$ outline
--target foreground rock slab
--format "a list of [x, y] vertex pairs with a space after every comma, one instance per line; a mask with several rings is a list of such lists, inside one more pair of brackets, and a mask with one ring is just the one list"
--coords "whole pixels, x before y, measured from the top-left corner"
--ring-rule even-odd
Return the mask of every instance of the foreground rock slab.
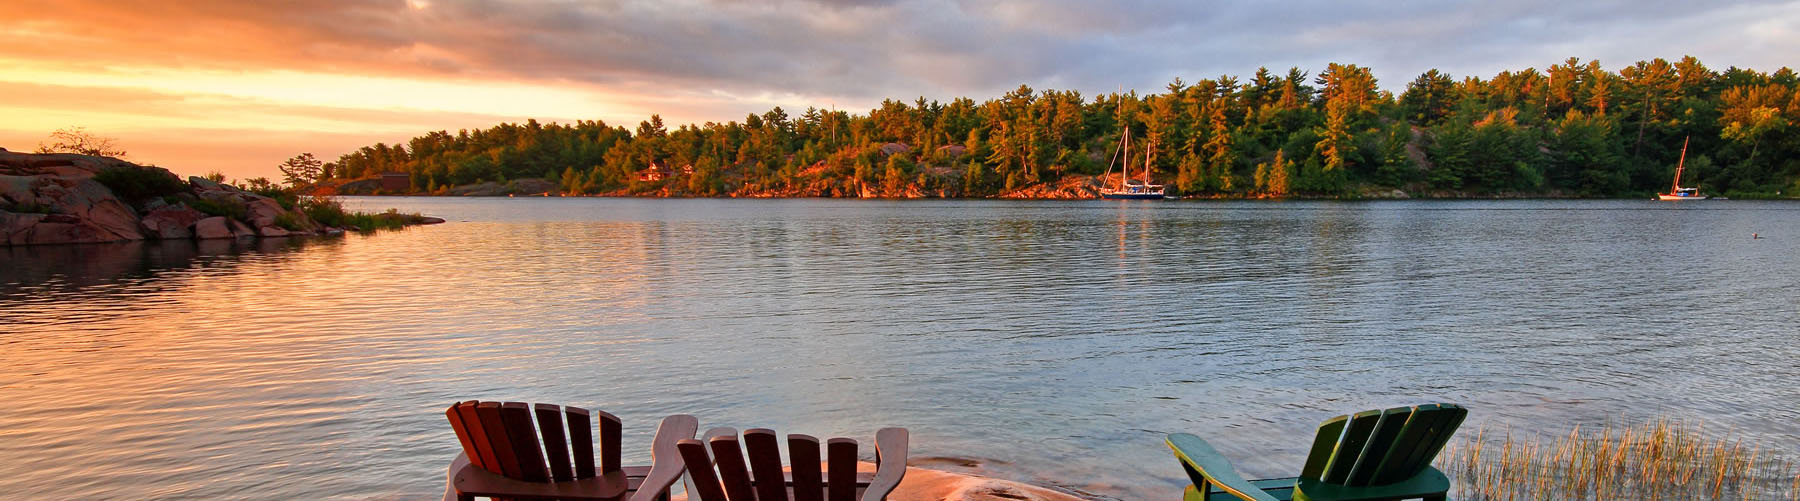
[[1080, 498], [1045, 488], [1004, 480], [919, 468], [909, 468], [906, 476], [899, 487], [887, 498], [891, 501], [1078, 501]]
[[[886, 498], [890, 501], [1082, 501], [1082, 498], [1045, 488], [1004, 480], [916, 467], [908, 467], [904, 481]], [[875, 464], [864, 462], [859, 464], [859, 471], [871, 472], [875, 470]], [[686, 495], [674, 495], [671, 500], [687, 501]]]

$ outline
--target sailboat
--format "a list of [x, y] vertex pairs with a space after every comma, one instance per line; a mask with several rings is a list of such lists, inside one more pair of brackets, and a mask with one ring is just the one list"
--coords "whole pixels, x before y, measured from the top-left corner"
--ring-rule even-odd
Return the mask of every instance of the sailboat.
[[1685, 155], [1688, 148], [1688, 139], [1684, 139], [1683, 149], [1678, 164], [1671, 191], [1667, 193], [1658, 194], [1658, 200], [1665, 201], [1694, 200], [1704, 200], [1708, 198], [1707, 196], [1700, 194], [1698, 188], [1683, 188], [1680, 184], [1680, 180], [1684, 169], [1685, 159]]
[[1161, 199], [1165, 198], [1163, 185], [1150, 184], [1150, 168], [1154, 150], [1153, 146], [1146, 153], [1142, 179], [1130, 179], [1129, 166], [1124, 163], [1129, 161], [1129, 146], [1131, 134], [1129, 124], [1126, 123], [1119, 147], [1115, 153], [1114, 161], [1110, 163], [1103, 180], [1110, 180], [1110, 173], [1114, 164], [1121, 165], [1121, 181], [1119, 186], [1103, 186], [1100, 191], [1102, 198], [1109, 199]]

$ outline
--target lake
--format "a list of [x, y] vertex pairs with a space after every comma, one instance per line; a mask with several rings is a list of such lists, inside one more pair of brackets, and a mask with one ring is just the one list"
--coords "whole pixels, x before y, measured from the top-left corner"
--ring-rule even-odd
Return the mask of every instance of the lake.
[[623, 418], [628, 460], [645, 461], [656, 420], [673, 413], [696, 414], [703, 428], [729, 426], [870, 440], [883, 425], [910, 428], [914, 463], [1035, 483], [1097, 498], [1174, 499], [1187, 481], [1162, 441], [1169, 432], [1206, 436], [1250, 476], [1294, 475], [1320, 420], [1363, 409], [1444, 401], [1472, 409], [1464, 430], [1565, 431], [1572, 425], [1665, 418], [1696, 419], [1793, 458], [1800, 450], [1800, 203], [1747, 201], [1386, 201], [1382, 202], [851, 200], [345, 198], [350, 207], [415, 211], [448, 219], [448, 224], [337, 238], [0, 248], [0, 400], [16, 406], [0, 415], [0, 491], [27, 498], [430, 498], [443, 492], [444, 468], [459, 447], [441, 411], [461, 399], [548, 401], [605, 410]]

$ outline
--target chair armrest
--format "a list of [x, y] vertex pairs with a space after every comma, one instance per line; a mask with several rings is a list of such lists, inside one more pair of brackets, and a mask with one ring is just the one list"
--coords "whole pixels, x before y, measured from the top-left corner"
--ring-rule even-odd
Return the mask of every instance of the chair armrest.
[[653, 439], [652, 450], [652, 464], [649, 471], [644, 477], [636, 492], [630, 497], [630, 501], [652, 501], [657, 499], [680, 479], [686, 468], [675, 443], [680, 440], [693, 438], [698, 428], [698, 421], [694, 416], [677, 414], [666, 417], [661, 421]]
[[899, 485], [905, 474], [909, 445], [909, 432], [904, 428], [889, 427], [878, 430], [876, 435], [877, 469], [875, 477], [871, 480], [862, 497], [862, 501], [881, 501]]
[[456, 475], [463, 469], [471, 464], [467, 458], [466, 453], [459, 452], [447, 469], [446, 473], [445, 492], [443, 497], [443, 501], [460, 501], [461, 498], [456, 491], [454, 484]]
[[1198, 436], [1184, 433], [1168, 435], [1166, 443], [1185, 467], [1194, 483], [1195, 487], [1205, 493], [1210, 484], [1219, 486], [1223, 491], [1246, 501], [1280, 501], [1276, 498], [1268, 494], [1237, 473], [1231, 462], [1218, 453], [1212, 446]]

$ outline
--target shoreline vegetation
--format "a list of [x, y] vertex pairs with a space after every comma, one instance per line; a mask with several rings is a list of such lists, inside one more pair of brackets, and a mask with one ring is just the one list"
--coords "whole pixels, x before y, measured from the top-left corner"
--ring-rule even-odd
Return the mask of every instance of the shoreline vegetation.
[[1527, 431], [1515, 436], [1513, 428], [1466, 430], [1440, 455], [1436, 465], [1452, 478], [1454, 499], [1589, 499], [1600, 500], [1697, 499], [1800, 499], [1800, 466], [1773, 445], [1752, 442], [1729, 430], [1718, 434], [1701, 423], [1663, 418], [1630, 426], [1609, 422], [1596, 428], [1576, 426], [1563, 435], [1545, 435]]
[[[1121, 167], [1150, 165], [1154, 182], [1166, 184], [1171, 195], [1193, 198], [1646, 198], [1667, 189], [1684, 140], [1691, 140], [1684, 180], [1710, 194], [1739, 198], [1796, 198], [1800, 184], [1800, 77], [1787, 67], [1769, 73], [1733, 67], [1717, 72], [1690, 56], [1674, 62], [1654, 58], [1608, 72], [1597, 62], [1571, 58], [1540, 69], [1508, 70], [1487, 78], [1454, 76], [1433, 69], [1408, 82], [1399, 94], [1380, 89], [1369, 67], [1332, 63], [1313, 77], [1299, 68], [1169, 83], [1161, 94], [1110, 93], [1088, 98], [1075, 91], [1016, 89], [992, 100], [888, 100], [865, 114], [810, 108], [793, 117], [780, 107], [738, 121], [670, 126], [655, 114], [632, 129], [600, 122], [501, 124], [482, 130], [432, 131], [401, 144], [378, 143], [321, 163], [305, 153], [282, 168], [287, 183], [304, 193], [323, 195], [528, 195], [664, 197], [1097, 198], [1099, 186], [1120, 182]], [[1143, 147], [1120, 159], [1113, 148], [1126, 124]]]

